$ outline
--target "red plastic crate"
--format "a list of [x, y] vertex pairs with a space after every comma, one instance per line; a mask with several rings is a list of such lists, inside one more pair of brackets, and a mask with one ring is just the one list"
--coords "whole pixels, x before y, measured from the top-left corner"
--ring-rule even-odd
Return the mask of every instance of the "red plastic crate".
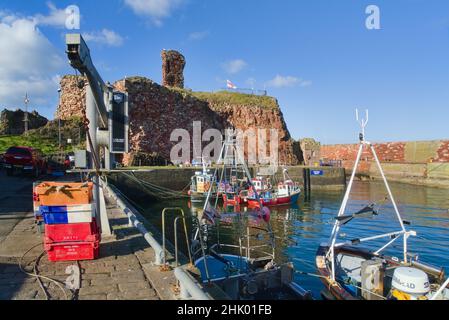
[[95, 219], [90, 223], [85, 223], [63, 224], [45, 224], [45, 231], [44, 242], [48, 244], [60, 242], [68, 242], [75, 241], [92, 242], [100, 240], [100, 236], [98, 228]]
[[55, 262], [60, 261], [90, 260], [98, 258], [99, 254], [99, 240], [94, 242], [69, 242], [61, 243], [45, 244], [45, 249], [47, 253], [49, 261]]

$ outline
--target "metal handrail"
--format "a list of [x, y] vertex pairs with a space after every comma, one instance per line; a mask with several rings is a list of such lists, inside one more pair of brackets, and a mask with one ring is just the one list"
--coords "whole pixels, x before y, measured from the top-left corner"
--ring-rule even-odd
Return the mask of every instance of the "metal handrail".
[[174, 222], [175, 244], [175, 254], [176, 266], [178, 266], [178, 257], [177, 234], [177, 222], [179, 217], [183, 219], [184, 230], [187, 248], [190, 264], [192, 264], [192, 258], [190, 248], [186, 223], [185, 214], [183, 209], [178, 207], [173, 208], [164, 208], [162, 212], [162, 239], [163, 261], [163, 265], [166, 265], [166, 246], [165, 223], [165, 216], [168, 211], [180, 212], [182, 214], [175, 218]]
[[178, 281], [180, 286], [180, 295], [182, 299], [187, 299], [192, 298], [196, 300], [210, 300], [213, 298], [204, 291], [198, 282], [191, 276], [181, 267], [177, 267], [174, 271], [174, 274]]
[[103, 183], [111, 197], [116, 200], [117, 204], [123, 211], [128, 217], [130, 225], [136, 227], [140, 231], [144, 238], [153, 249], [155, 252], [155, 258], [154, 265], [161, 265], [163, 260], [165, 260], [165, 252], [162, 248], [158, 241], [155, 239], [151, 233], [147, 231], [143, 223], [140, 222], [137, 217], [135, 212], [138, 212], [129, 204], [125, 203], [126, 200], [121, 199], [113, 189], [115, 187], [109, 184]]
[[[183, 216], [177, 216], [174, 221], [174, 229], [175, 253], [175, 264], [177, 268], [179, 266], [178, 251], [178, 245], [177, 228], [177, 224], [180, 219], [183, 219], [184, 224], [184, 228], [185, 226], [185, 217]], [[186, 234], [185, 232], [187, 250], [189, 257], [189, 261], [192, 266], [193, 263], [192, 258], [190, 250], [190, 246], [187, 233]], [[186, 228], [185, 227], [184, 230], [186, 232]]]

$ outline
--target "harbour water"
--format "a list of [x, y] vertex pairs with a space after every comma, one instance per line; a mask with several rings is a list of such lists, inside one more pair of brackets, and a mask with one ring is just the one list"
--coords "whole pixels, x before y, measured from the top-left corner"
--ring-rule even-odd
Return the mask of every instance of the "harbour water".
[[[343, 197], [343, 191], [314, 191], [309, 200], [305, 202], [304, 195], [300, 198], [297, 205], [271, 208], [271, 221], [276, 237], [276, 258], [278, 262], [292, 261], [296, 269], [309, 273], [315, 273], [315, 256], [316, 250], [320, 243], [328, 240]], [[419, 259], [444, 268], [449, 272], [449, 190], [402, 184], [391, 183], [391, 187], [403, 219], [412, 224], [406, 228], [417, 231], [417, 237], [409, 238], [409, 253], [419, 254]], [[349, 240], [361, 237], [399, 230], [399, 224], [396, 220], [391, 202], [384, 200], [387, 194], [384, 185], [380, 182], [369, 181], [365, 182], [357, 181], [354, 185], [346, 213], [354, 213], [366, 205], [375, 202], [379, 215], [375, 216], [364, 215], [353, 220], [342, 228], [338, 237], [342, 240]], [[186, 200], [174, 200], [160, 201], [149, 200], [137, 203], [148, 222], [161, 230], [161, 213], [164, 207], [181, 207], [188, 213], [196, 214], [201, 205], [194, 206]], [[296, 274], [296, 281], [305, 288], [311, 290], [315, 298], [319, 299], [323, 287], [319, 279], [310, 275]], [[402, 252], [402, 239], [398, 239], [393, 246], [386, 253], [400, 257]], [[384, 239], [377, 241], [367, 242], [364, 246], [371, 248], [379, 248], [389, 240]], [[168, 238], [173, 239], [172, 231], [173, 227], [167, 227]], [[167, 226], [174, 225], [168, 221]]]

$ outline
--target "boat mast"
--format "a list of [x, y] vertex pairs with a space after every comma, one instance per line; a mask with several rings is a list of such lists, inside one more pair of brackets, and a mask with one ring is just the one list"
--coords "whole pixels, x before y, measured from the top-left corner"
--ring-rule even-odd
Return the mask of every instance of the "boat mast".
[[[361, 132], [359, 135], [359, 148], [348, 186], [346, 191], [340, 208], [337, 217], [343, 216], [345, 212], [355, 177], [356, 172], [363, 152], [363, 148], [366, 146], [370, 149], [374, 157], [377, 167], [380, 172], [389, 196], [394, 208], [395, 213], [401, 227], [401, 231], [396, 233], [395, 234], [404, 236], [403, 243], [403, 247], [404, 263], [407, 263], [407, 240], [410, 235], [416, 235], [415, 231], [407, 232], [387, 180], [375, 150], [371, 142], [365, 140], [365, 129], [369, 120], [369, 114], [367, 109], [366, 112], [366, 117], [361, 119], [359, 117], [358, 109], [356, 109], [356, 119], [361, 128]], [[335, 254], [336, 240], [342, 224], [337, 219], [336, 221], [331, 234], [329, 251], [326, 256], [330, 258], [332, 269], [331, 279], [335, 282]], [[360, 241], [367, 241], [376, 238], [388, 237], [392, 235], [390, 233], [373, 237], [369, 237], [364, 239], [360, 239]], [[378, 253], [393, 243], [396, 238], [394, 238], [375, 253]]]

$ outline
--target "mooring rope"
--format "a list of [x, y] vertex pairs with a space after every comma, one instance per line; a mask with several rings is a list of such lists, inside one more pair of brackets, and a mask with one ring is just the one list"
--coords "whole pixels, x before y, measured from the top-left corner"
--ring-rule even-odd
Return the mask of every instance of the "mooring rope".
[[134, 171], [130, 174], [123, 172], [122, 174], [131, 180], [139, 184], [149, 194], [157, 198], [162, 199], [169, 199], [188, 198], [188, 195], [184, 194], [184, 191], [189, 187], [190, 183], [179, 192], [153, 184], [147, 181], [142, 180], [135, 176]]

